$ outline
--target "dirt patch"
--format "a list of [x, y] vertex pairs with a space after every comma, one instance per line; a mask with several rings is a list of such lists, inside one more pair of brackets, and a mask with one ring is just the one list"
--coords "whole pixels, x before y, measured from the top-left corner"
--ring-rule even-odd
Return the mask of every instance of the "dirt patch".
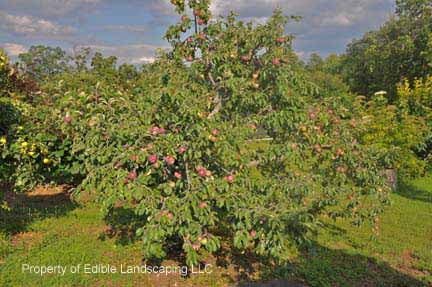
[[17, 247], [23, 247], [27, 250], [41, 242], [43, 238], [43, 234], [39, 232], [26, 232], [24, 233], [20, 233], [13, 236], [12, 235], [11, 242], [10, 240], [12, 246]]
[[417, 259], [412, 250], [411, 250], [405, 249], [401, 254], [402, 264], [401, 264], [395, 268], [404, 273], [412, 276], [419, 277], [427, 276], [428, 274], [427, 272], [416, 269], [412, 266], [415, 266], [418, 261], [418, 257]]

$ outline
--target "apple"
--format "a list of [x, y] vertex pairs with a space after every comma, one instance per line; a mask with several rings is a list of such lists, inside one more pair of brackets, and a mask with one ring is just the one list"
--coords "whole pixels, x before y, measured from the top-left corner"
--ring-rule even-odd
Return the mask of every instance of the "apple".
[[229, 175], [225, 177], [225, 180], [229, 183], [233, 183], [235, 178], [234, 175]]
[[183, 146], [180, 146], [178, 149], [178, 153], [180, 154], [184, 154], [187, 150], [187, 148]]
[[118, 162], [115, 164], [115, 168], [118, 169], [122, 168], [123, 166], [124, 165], [120, 162]]
[[206, 176], [206, 170], [201, 166], [200, 165], [197, 169], [199, 176], [204, 177]]
[[316, 114], [314, 113], [310, 113], [309, 115], [309, 119], [313, 120], [316, 119]]
[[194, 9], [193, 11], [193, 15], [198, 17], [199, 16], [201, 15], [201, 10], [199, 9]]
[[207, 170], [205, 170], [205, 175], [208, 177], [212, 175], [211, 171]]
[[192, 248], [197, 251], [198, 250], [200, 249], [200, 244], [196, 243], [198, 244], [194, 244], [193, 243]]
[[256, 236], [256, 231], [255, 230], [251, 230], [250, 232], [250, 236], [253, 238], [257, 237]]
[[284, 43], [286, 39], [284, 38], [286, 37], [278, 37], [276, 40], [276, 42], [282, 44], [280, 43]]
[[207, 207], [207, 203], [206, 202], [202, 202], [199, 204], [199, 208], [203, 209]]
[[192, 37], [188, 37], [186, 40], [187, 43], [192, 43], [193, 41]]
[[175, 217], [174, 216], [173, 214], [169, 212], [167, 215], [167, 218], [171, 220]]
[[127, 178], [126, 177], [123, 181], [123, 182], [126, 186], [129, 182], [129, 179]]
[[194, 60], [193, 56], [188, 56], [187, 59], [187, 61], [192, 62]]
[[338, 156], [340, 156], [344, 155], [344, 151], [340, 148], [338, 148], [336, 152], [337, 157]]
[[166, 134], [166, 130], [163, 128], [159, 128], [158, 133], [162, 135]]
[[133, 155], [131, 158], [131, 160], [136, 162], [137, 160], [138, 162], [138, 156], [137, 155]]
[[181, 18], [182, 22], [185, 22], [189, 20], [189, 18], [185, 15], [184, 14]]
[[168, 184], [168, 185], [170, 188], [174, 188], [176, 184], [174, 183], [176, 182], [170, 181]]
[[148, 158], [149, 162], [153, 164], [157, 163], [158, 159], [156, 155], [152, 154], [153, 155], [149, 155]]
[[43, 162], [45, 165], [49, 165], [51, 162], [51, 160], [47, 158], [45, 158], [44, 157]]
[[217, 137], [213, 136], [214, 135], [209, 135], [209, 137], [208, 137], [211, 142], [216, 142], [217, 141]]
[[153, 164], [152, 163], [153, 168], [158, 169], [159, 167], [160, 166], [158, 162], [157, 162]]
[[212, 129], [211, 133], [213, 134], [211, 135], [217, 136], [219, 133], [218, 129], [214, 128], [216, 129]]
[[72, 117], [70, 115], [66, 115], [64, 118], [64, 122], [68, 124], [70, 124], [72, 121]]
[[182, 176], [181, 172], [175, 172], [174, 175], [177, 179], [181, 179], [182, 177]]
[[201, 32], [197, 35], [198, 39], [203, 40], [207, 39], [206, 38], [206, 35], [203, 33]]
[[241, 59], [241, 61], [246, 63], [247, 62], [249, 61], [249, 57], [247, 56], [242, 56]]
[[152, 135], [156, 135], [159, 134], [159, 127], [155, 126], [154, 126], [150, 128], [150, 132]]
[[131, 171], [128, 175], [128, 178], [132, 180], [135, 180], [137, 178], [137, 174], [134, 170], [132, 173]]
[[165, 158], [164, 156], [164, 161], [169, 165], [173, 165], [175, 162], [175, 158], [174, 158], [171, 156], [166, 156]]
[[272, 61], [273, 65], [277, 66], [280, 65], [280, 59], [278, 58], [273, 58]]

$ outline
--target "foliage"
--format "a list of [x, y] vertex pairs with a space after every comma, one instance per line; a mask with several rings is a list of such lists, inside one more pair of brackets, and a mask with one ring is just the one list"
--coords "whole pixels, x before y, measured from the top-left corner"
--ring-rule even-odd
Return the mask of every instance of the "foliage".
[[[236, 21], [233, 15], [210, 22], [206, 2], [189, 1], [201, 25], [199, 33], [182, 38], [182, 33], [192, 26], [191, 20], [184, 16], [181, 23], [171, 27], [165, 36], [173, 46], [172, 52], [162, 55], [151, 73], [143, 75], [138, 86], [124, 91], [104, 80], [94, 87], [80, 85], [65, 93], [62, 83], [55, 94], [61, 95], [54, 104], [59, 110], [57, 118], [68, 141], [78, 169], [87, 176], [79, 188], [97, 193], [108, 211], [121, 202], [131, 204], [143, 221], [137, 233], [143, 240], [146, 259], [165, 257], [169, 248], [180, 245], [187, 255], [187, 264], [197, 264], [205, 250], [213, 253], [220, 248], [220, 231], [224, 230], [239, 250], [250, 249], [261, 255], [269, 255], [278, 260], [286, 260], [288, 251], [296, 243], [303, 243], [308, 233], [316, 226], [319, 213], [326, 213], [334, 217], [348, 217], [357, 224], [380, 213], [387, 194], [380, 173], [381, 167], [376, 160], [380, 152], [372, 147], [359, 144], [355, 139], [360, 132], [337, 98], [324, 100], [312, 85], [290, 67], [291, 59], [297, 59], [291, 49], [291, 37], [282, 35], [286, 19], [278, 10], [267, 24], [255, 26]], [[259, 153], [248, 148], [247, 141], [257, 126], [262, 127], [274, 140], [267, 151]], [[184, 12], [182, 4], [178, 3], [177, 9]]]
[[342, 57], [334, 54], [329, 55], [326, 59], [322, 59], [318, 54], [312, 53], [310, 58], [305, 68], [309, 75], [310, 80], [317, 84], [321, 88], [323, 93], [330, 95], [338, 95], [348, 93], [349, 89], [343, 79], [342, 75]]
[[387, 92], [391, 103], [396, 97], [397, 84], [405, 78], [412, 82], [417, 78], [427, 77], [431, 70], [430, 56], [431, 52], [432, 19], [430, 1], [426, 0], [402, 0], [397, 2], [397, 16], [392, 18], [377, 31], [368, 32], [360, 39], [349, 44], [344, 59], [344, 72], [346, 81], [354, 92], [370, 97], [376, 92], [383, 90]]
[[407, 113], [407, 110], [402, 101], [396, 105], [390, 105], [387, 100], [383, 95], [377, 95], [367, 102], [363, 102], [363, 97], [359, 97], [355, 105], [362, 111], [358, 114], [363, 115], [364, 123], [367, 127], [360, 139], [366, 144], [387, 151], [380, 160], [387, 169], [394, 169], [399, 170], [400, 177], [413, 177], [425, 174], [426, 162], [417, 156], [416, 149], [424, 143], [427, 137], [428, 129], [424, 118]]
[[19, 57], [21, 65], [21, 69], [27, 74], [33, 78], [40, 82], [45, 78], [59, 73], [64, 73], [70, 71], [70, 67], [69, 63], [72, 59], [66, 52], [59, 47], [53, 47], [38, 45], [40, 46], [33, 46], [25, 53], [20, 54]]
[[[293, 37], [284, 33], [285, 24], [296, 17], [285, 17], [278, 9], [267, 23], [256, 25], [236, 20], [234, 13], [225, 18], [211, 19], [210, 1], [188, 1], [188, 7], [193, 10], [194, 21], [187, 16], [186, 1], [172, 0], [178, 12], [182, 14], [180, 22], [170, 27], [165, 36], [172, 46], [172, 50], [161, 54], [156, 62], [140, 72], [127, 64], [117, 68], [115, 56], [106, 58], [96, 52], [89, 69], [85, 68], [86, 56], [78, 58], [80, 69], [71, 70], [67, 67], [64, 53], [56, 49], [35, 48], [22, 58], [30, 74], [41, 80], [42, 92], [30, 103], [12, 102], [22, 115], [8, 132], [8, 141], [2, 153], [13, 168], [11, 177], [19, 191], [41, 182], [76, 182], [78, 191], [95, 193], [109, 215], [119, 204], [133, 207], [140, 221], [137, 235], [142, 239], [145, 259], [164, 258], [173, 247], [184, 251], [188, 265], [196, 265], [207, 252], [214, 253], [220, 248], [222, 237], [230, 238], [235, 249], [254, 252], [280, 262], [287, 260], [291, 247], [306, 243], [319, 225], [320, 216], [324, 214], [334, 219], [343, 217], [358, 225], [369, 219], [372, 224], [388, 202], [388, 189], [380, 172], [388, 165], [389, 151], [403, 142], [398, 133], [389, 142], [382, 136], [380, 144], [366, 138], [368, 134], [382, 134], [381, 128], [413, 126], [420, 124], [410, 117], [400, 123], [400, 114], [388, 114], [389, 118], [381, 118], [375, 109], [352, 109], [342, 86], [324, 85], [327, 70], [335, 74], [340, 65], [338, 57], [331, 57], [303, 72], [291, 45]], [[249, 142], [258, 128], [273, 139], [265, 150], [252, 148]], [[375, 128], [362, 118], [370, 113], [380, 124]], [[410, 148], [420, 134], [413, 130], [415, 136], [405, 149]], [[331, 75], [335, 83], [339, 84], [337, 76]]]

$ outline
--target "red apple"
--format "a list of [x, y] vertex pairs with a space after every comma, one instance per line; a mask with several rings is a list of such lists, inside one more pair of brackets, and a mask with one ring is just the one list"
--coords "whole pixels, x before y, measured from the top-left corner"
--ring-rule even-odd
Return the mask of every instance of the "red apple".
[[194, 60], [193, 56], [188, 56], [187, 59], [187, 61], [192, 62]]
[[175, 172], [174, 175], [177, 179], [181, 179], [182, 178], [182, 174], [179, 172]]
[[250, 232], [250, 236], [253, 238], [257, 237], [256, 236], [256, 231], [255, 230], [251, 230]]
[[178, 153], [180, 154], [184, 154], [187, 150], [187, 148], [183, 146], [180, 146], [178, 149]]
[[133, 155], [131, 158], [131, 160], [136, 162], [137, 160], [138, 162], [138, 156], [137, 155]]
[[273, 65], [277, 65], [275, 66], [280, 65], [280, 59], [278, 58], [273, 58], [272, 61]]
[[148, 158], [149, 162], [153, 164], [157, 163], [158, 159], [156, 155], [152, 154], [153, 155], [149, 155]]
[[72, 122], [72, 117], [70, 115], [66, 115], [64, 118], [64, 122], [68, 124]]
[[249, 61], [249, 57], [247, 56], [242, 56], [241, 59], [241, 61], [246, 63], [247, 62]]
[[194, 16], [198, 16], [197, 17], [201, 15], [201, 10], [197, 9], [194, 9], [193, 12]]
[[172, 220], [174, 217], [174, 215], [172, 213], [168, 213], [167, 216], [168, 219]]
[[312, 120], [316, 119], [316, 114], [314, 113], [310, 113], [309, 116], [310, 119]]
[[285, 42], [285, 38], [283, 37], [278, 37], [276, 40], [277, 43], [284, 43]]
[[202, 202], [199, 204], [199, 208], [203, 209], [207, 207], [207, 203], [206, 202]]
[[115, 168], [118, 169], [122, 168], [123, 166], [124, 165], [120, 162], [118, 162], [115, 164]]
[[197, 35], [198, 39], [203, 40], [207, 39], [206, 38], [206, 35], [203, 33], [201, 32]]
[[212, 135], [217, 136], [219, 133], [218, 129], [214, 128], [216, 129], [214, 129], [211, 131]]
[[165, 158], [164, 156], [164, 161], [169, 165], [173, 165], [175, 162], [175, 158], [174, 158], [171, 156], [166, 156]]
[[225, 177], [225, 180], [229, 183], [233, 183], [235, 178], [234, 175], [229, 175]]
[[128, 175], [128, 178], [132, 180], [135, 180], [137, 178], [137, 174], [134, 170], [132, 173], [131, 171]]

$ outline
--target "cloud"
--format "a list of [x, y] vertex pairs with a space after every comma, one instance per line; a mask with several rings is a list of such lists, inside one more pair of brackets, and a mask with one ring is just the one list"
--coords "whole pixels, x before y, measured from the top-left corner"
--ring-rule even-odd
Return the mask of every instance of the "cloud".
[[[105, 56], [116, 56], [119, 64], [125, 63], [136, 64], [140, 64], [152, 62], [156, 61], [156, 54], [157, 48], [162, 48], [157, 46], [146, 44], [133, 44], [129, 45], [98, 45], [80, 46], [75, 48], [89, 47], [92, 51], [101, 53]], [[161, 47], [163, 48], [167, 48], [169, 47]]]
[[25, 13], [47, 18], [59, 18], [68, 15], [94, 11], [97, 5], [103, 2], [105, 0], [2, 0], [0, 3], [0, 10], [6, 10], [10, 11], [15, 12]]
[[123, 25], [106, 25], [108, 26], [103, 26], [100, 28], [107, 30], [124, 30], [132, 32], [144, 32], [148, 31], [148, 27], [144, 26]]
[[3, 49], [9, 56], [14, 57], [18, 56], [18, 55], [26, 52], [27, 50], [28, 49], [24, 46], [19, 44], [13, 43], [3, 43], [5, 44], [1, 44], [1, 46]]
[[47, 20], [30, 16], [23, 16], [13, 15], [0, 11], [0, 29], [6, 31], [6, 32], [23, 36], [34, 34], [43, 35], [69, 35], [74, 34], [75, 31], [73, 27], [59, 25]]

